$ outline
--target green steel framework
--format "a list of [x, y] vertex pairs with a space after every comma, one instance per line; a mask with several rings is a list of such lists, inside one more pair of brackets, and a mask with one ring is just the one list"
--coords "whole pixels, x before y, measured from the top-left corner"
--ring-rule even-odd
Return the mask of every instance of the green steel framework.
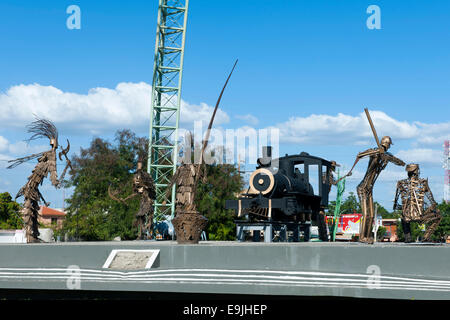
[[173, 185], [171, 192], [166, 189], [176, 169], [177, 157], [178, 152], [177, 148], [179, 119], [180, 115], [182, 75], [188, 7], [189, 0], [159, 0], [155, 54], [152, 85], [151, 112], [148, 171], [155, 181], [156, 193], [156, 199], [154, 203], [154, 220], [157, 221], [163, 218], [174, 215], [175, 185]]

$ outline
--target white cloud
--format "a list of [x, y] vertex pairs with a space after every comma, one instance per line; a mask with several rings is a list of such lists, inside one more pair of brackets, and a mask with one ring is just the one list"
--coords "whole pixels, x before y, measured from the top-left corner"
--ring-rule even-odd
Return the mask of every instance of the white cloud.
[[9, 145], [9, 141], [5, 138], [2, 136], [0, 136], [0, 152], [2, 152], [7, 150]]
[[400, 150], [395, 156], [401, 159], [407, 163], [418, 163], [437, 164], [441, 164], [443, 160], [443, 151], [439, 150], [423, 148], [419, 148], [415, 149], [405, 150]]
[[[127, 127], [133, 129], [149, 126], [150, 116], [151, 86], [143, 82], [139, 83], [120, 83], [113, 89], [99, 87], [91, 89], [85, 94], [66, 92], [52, 86], [43, 86], [38, 84], [22, 85], [13, 86], [5, 93], [0, 94], [0, 122], [3, 127], [23, 127], [34, 119], [33, 114], [51, 119], [58, 125], [62, 124], [73, 129], [90, 133], [98, 133], [106, 129]], [[186, 124], [198, 120], [209, 121], [214, 108], [204, 103], [197, 105], [190, 104], [182, 100], [180, 122]], [[216, 116], [215, 124], [221, 124], [229, 121], [228, 115], [220, 109]]]
[[[363, 112], [357, 116], [353, 116], [339, 113], [335, 116], [322, 114], [319, 115], [315, 114], [305, 117], [292, 117], [286, 122], [280, 123], [275, 126], [280, 129], [280, 137], [282, 142], [308, 144], [342, 144], [365, 145], [370, 144], [373, 140], [373, 136], [366, 117]], [[406, 121], [399, 121], [380, 111], [370, 111], [375, 127], [380, 138], [385, 135], [390, 135], [394, 142], [398, 140], [415, 139], [422, 143], [431, 144], [443, 143], [444, 138], [450, 138], [450, 122], [446, 122], [433, 124], [428, 124], [417, 122], [410, 123]]]
[[0, 135], [0, 151], [8, 153], [8, 160], [13, 156], [21, 156], [26, 154], [30, 154], [37, 153], [50, 149], [50, 145], [30, 145], [24, 141], [19, 141], [14, 143], [10, 143], [7, 139]]

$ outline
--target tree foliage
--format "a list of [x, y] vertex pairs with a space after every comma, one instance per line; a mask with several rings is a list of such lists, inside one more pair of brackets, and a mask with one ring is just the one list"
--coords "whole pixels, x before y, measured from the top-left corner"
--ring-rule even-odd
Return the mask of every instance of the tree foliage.
[[[411, 237], [412, 241], [416, 241], [416, 240], [420, 241], [424, 233], [423, 229], [422, 231], [422, 226], [417, 222], [412, 221], [410, 224]], [[401, 222], [397, 222], [397, 233], [398, 241], [403, 242], [405, 241], [404, 231], [403, 230], [403, 226]]]
[[23, 223], [20, 217], [20, 205], [16, 202], [12, 200], [12, 196], [7, 192], [3, 192], [5, 193], [0, 193], [0, 229], [22, 229]]
[[72, 163], [71, 178], [68, 183], [68, 187], [74, 187], [73, 195], [66, 201], [69, 205], [67, 209], [68, 213], [61, 233], [66, 233], [71, 237], [86, 240], [110, 240], [118, 236], [124, 239], [135, 239], [137, 230], [133, 223], [135, 214], [140, 206], [138, 197], [133, 198], [125, 204], [112, 200], [108, 194], [108, 187], [121, 191], [117, 196], [122, 198], [132, 193], [132, 178], [136, 169], [138, 157], [146, 157], [147, 139], [138, 137], [129, 130], [116, 131], [114, 144], [100, 138], [94, 138], [87, 149], [81, 148], [80, 154], [72, 157]]
[[[148, 142], [147, 138], [139, 138], [132, 132], [128, 130], [117, 131], [113, 144], [100, 138], [94, 138], [88, 148], [80, 150], [80, 154], [72, 157], [72, 166], [71, 177], [66, 186], [75, 188], [72, 196], [67, 201], [68, 205], [68, 213], [61, 234], [67, 234], [72, 238], [77, 238], [85, 240], [110, 240], [120, 235], [121, 239], [135, 239], [137, 235], [137, 229], [133, 222], [139, 207], [139, 197], [128, 200], [126, 204], [112, 200], [108, 194], [108, 187], [114, 190], [121, 190], [117, 197], [124, 198], [132, 193], [132, 179], [137, 165], [137, 161], [140, 156], [146, 163]], [[208, 218], [207, 234], [210, 240], [235, 240], [235, 228], [232, 215], [225, 211], [225, 199], [234, 199], [244, 184], [234, 165], [225, 164], [223, 165], [207, 165], [207, 177], [205, 182], [200, 181], [196, 200], [197, 207], [200, 213]]]
[[376, 238], [377, 236], [377, 241], [382, 241], [384, 236], [386, 233], [387, 229], [383, 226], [379, 226], [378, 228]]
[[352, 192], [350, 192], [348, 197], [341, 203], [341, 214], [346, 214], [361, 213], [361, 207], [358, 199], [356, 195]]
[[206, 181], [199, 184], [196, 202], [197, 208], [201, 214], [208, 218], [207, 233], [209, 240], [235, 240], [236, 232], [236, 228], [233, 219], [236, 218], [225, 209], [225, 200], [232, 199], [236, 199], [238, 194], [243, 189], [243, 180], [235, 166], [230, 164], [222, 164], [218, 165], [207, 165], [207, 177]]

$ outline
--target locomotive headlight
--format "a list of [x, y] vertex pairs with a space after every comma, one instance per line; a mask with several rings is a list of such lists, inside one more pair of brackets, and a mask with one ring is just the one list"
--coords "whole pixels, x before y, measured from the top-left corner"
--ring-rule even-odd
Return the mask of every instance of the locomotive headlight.
[[254, 193], [258, 194], [261, 193], [265, 195], [266, 194], [272, 191], [274, 187], [274, 178], [273, 173], [269, 170], [265, 168], [261, 168], [256, 170], [255, 170], [252, 174], [249, 181], [250, 189], [250, 193]]

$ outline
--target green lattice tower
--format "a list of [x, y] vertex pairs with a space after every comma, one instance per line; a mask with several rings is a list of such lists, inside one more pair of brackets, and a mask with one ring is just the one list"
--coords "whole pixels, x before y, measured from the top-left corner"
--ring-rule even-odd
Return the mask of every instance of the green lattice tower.
[[180, 113], [182, 76], [185, 40], [188, 9], [188, 0], [160, 0], [159, 3], [152, 88], [148, 171], [155, 181], [156, 193], [156, 199], [154, 203], [154, 220], [158, 221], [174, 214], [175, 184], [171, 191], [167, 191], [168, 184], [176, 169], [177, 157], [177, 152], [178, 129]]
[[[336, 236], [336, 234], [340, 217], [340, 208], [343, 196], [345, 189], [345, 178], [344, 178], [337, 183], [337, 189], [336, 204], [334, 212], [332, 228], [332, 240], [334, 243]], [[339, 181], [340, 178], [340, 174], [338, 169], [338, 173], [337, 177]]]

